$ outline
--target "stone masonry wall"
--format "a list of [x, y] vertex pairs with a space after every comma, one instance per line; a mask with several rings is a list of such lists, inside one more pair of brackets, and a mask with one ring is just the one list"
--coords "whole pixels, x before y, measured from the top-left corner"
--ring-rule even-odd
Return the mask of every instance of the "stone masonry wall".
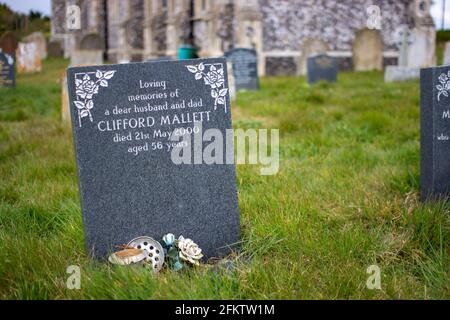
[[330, 46], [331, 50], [350, 51], [356, 31], [366, 27], [367, 16], [366, 9], [371, 4], [377, 5], [381, 8], [382, 22], [382, 33], [386, 50], [394, 49], [394, 43], [393, 36], [396, 28], [401, 24], [410, 24], [412, 19], [407, 8], [411, 4], [411, 0], [259, 0], [260, 5], [263, 16], [264, 51], [287, 50], [297, 51], [301, 49], [301, 42], [308, 38], [316, 38], [324, 41]]

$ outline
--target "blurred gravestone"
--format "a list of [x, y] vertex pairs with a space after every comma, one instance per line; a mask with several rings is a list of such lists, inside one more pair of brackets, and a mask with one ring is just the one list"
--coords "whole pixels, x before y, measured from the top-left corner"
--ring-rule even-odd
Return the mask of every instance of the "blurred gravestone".
[[95, 33], [91, 33], [86, 35], [80, 40], [79, 49], [82, 50], [103, 50], [103, 41], [101, 37], [97, 34]]
[[83, 37], [80, 42], [79, 48], [74, 50], [71, 55], [71, 66], [81, 66], [96, 65], [103, 64], [103, 42], [101, 38], [98, 34], [92, 33]]
[[408, 62], [408, 67], [419, 68], [424, 68], [434, 66], [436, 62], [435, 53], [435, 39], [430, 39], [433, 35], [432, 30], [422, 27], [418, 27], [411, 30], [412, 36], [412, 41], [409, 53]]
[[450, 195], [450, 119], [450, 66], [443, 66], [441, 67], [422, 69], [421, 74], [421, 143], [420, 175], [421, 177], [421, 200], [445, 198]]
[[4, 53], [8, 54], [12, 56], [15, 56], [18, 43], [17, 37], [15, 36], [13, 32], [9, 31], [6, 31], [0, 38], [0, 47]]
[[70, 119], [69, 100], [67, 82], [67, 78], [65, 74], [63, 74], [61, 78], [61, 118], [63, 122], [69, 125], [70, 125]]
[[355, 38], [352, 51], [353, 57], [353, 65], [355, 71], [362, 71], [383, 70], [383, 43], [380, 32], [378, 30], [364, 29], [358, 31]]
[[46, 59], [47, 57], [47, 45], [45, 37], [42, 32], [33, 32], [33, 33], [29, 35], [23, 39], [23, 42], [30, 43], [35, 43], [42, 59]]
[[229, 61], [227, 61], [228, 80], [229, 85], [229, 89], [230, 99], [233, 100], [236, 98], [236, 87], [235, 80], [232, 63]]
[[32, 42], [30, 43], [19, 43], [16, 53], [17, 69], [18, 74], [40, 72], [42, 69], [41, 58], [39, 50], [36, 44]]
[[301, 45], [301, 54], [298, 61], [297, 71], [297, 75], [307, 75], [307, 64], [308, 58], [312, 56], [326, 53], [329, 49], [329, 47], [324, 41], [316, 39], [309, 38], [304, 41]]
[[259, 83], [257, 65], [257, 55], [256, 50], [252, 49], [242, 48], [236, 48], [225, 53], [225, 57], [232, 63], [236, 87], [237, 90], [259, 90]]
[[15, 79], [14, 60], [13, 56], [3, 52], [0, 48], [0, 87], [15, 87]]
[[50, 57], [56, 58], [63, 57], [64, 53], [63, 52], [62, 46], [60, 41], [50, 41], [47, 48], [49, 58]]
[[71, 57], [71, 61], [70, 65], [73, 66], [81, 66], [94, 65], [103, 64], [103, 52], [100, 50], [74, 50], [72, 53]]
[[385, 72], [385, 82], [397, 82], [418, 79], [420, 75], [420, 71], [419, 68], [411, 67], [411, 59], [410, 54], [412, 42], [412, 35], [407, 25], [399, 27], [396, 32], [395, 38], [397, 46], [399, 50], [398, 66], [387, 66]]
[[325, 54], [322, 54], [314, 56], [308, 58], [307, 63], [308, 83], [313, 84], [319, 81], [336, 82], [337, 78], [337, 64], [336, 59]]

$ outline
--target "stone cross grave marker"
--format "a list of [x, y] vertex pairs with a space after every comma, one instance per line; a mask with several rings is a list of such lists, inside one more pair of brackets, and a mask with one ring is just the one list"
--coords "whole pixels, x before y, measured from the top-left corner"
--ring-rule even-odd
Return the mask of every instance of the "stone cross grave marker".
[[412, 43], [412, 35], [408, 27], [409, 26], [403, 25], [405, 26], [400, 26], [396, 32], [396, 46], [397, 46], [399, 50], [399, 54], [398, 65], [402, 67], [407, 67], [408, 65], [409, 53], [409, 49]]
[[[229, 254], [230, 248], [240, 240], [240, 228], [234, 165], [227, 161], [234, 153], [233, 142], [225, 139], [227, 129], [232, 129], [228, 89], [226, 59], [219, 58], [76, 67], [69, 68], [67, 73], [71, 115], [86, 241], [88, 250], [94, 257], [102, 258], [117, 245], [121, 245], [138, 236], [150, 236], [158, 240], [167, 232], [193, 239], [203, 250], [207, 257]], [[183, 156], [183, 164], [172, 158], [173, 152]], [[215, 142], [202, 141], [203, 132]], [[220, 144], [223, 139], [226, 152]]]
[[412, 60], [411, 55], [411, 46], [413, 43], [413, 39], [414, 37], [411, 31], [407, 25], [402, 25], [397, 29], [395, 37], [396, 41], [396, 45], [399, 50], [398, 66], [387, 66], [385, 70], [385, 82], [396, 82], [407, 81], [411, 80], [418, 79], [420, 75], [420, 69], [416, 67], [411, 67]]

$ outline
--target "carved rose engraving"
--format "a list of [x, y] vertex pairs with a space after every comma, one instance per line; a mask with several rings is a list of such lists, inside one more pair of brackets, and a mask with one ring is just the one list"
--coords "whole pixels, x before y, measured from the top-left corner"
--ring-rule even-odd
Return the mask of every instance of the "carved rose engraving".
[[[80, 128], [82, 125], [82, 118], [88, 117], [91, 122], [93, 122], [93, 119], [91, 111], [94, 107], [93, 96], [98, 94], [99, 87], [108, 87], [108, 80], [112, 78], [116, 71], [108, 71], [104, 72], [97, 70], [96, 72], [88, 73], [80, 73], [75, 75], [76, 95], [77, 99], [74, 104], [78, 111], [78, 118]], [[82, 76], [78, 79], [77, 76]]]
[[195, 75], [195, 80], [203, 80], [205, 85], [211, 86], [211, 97], [215, 99], [214, 104], [214, 109], [216, 110], [218, 105], [223, 105], [225, 112], [227, 112], [226, 99], [226, 95], [229, 89], [224, 87], [225, 80], [224, 77], [224, 70], [222, 64], [207, 64], [201, 63], [197, 65], [190, 65], [186, 66], [189, 71]]

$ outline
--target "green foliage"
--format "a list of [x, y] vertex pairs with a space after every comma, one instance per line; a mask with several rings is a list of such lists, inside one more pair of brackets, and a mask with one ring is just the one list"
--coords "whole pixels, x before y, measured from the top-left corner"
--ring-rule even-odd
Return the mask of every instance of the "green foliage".
[[437, 41], [438, 43], [443, 42], [450, 41], [450, 30], [438, 30], [436, 33]]
[[[231, 258], [233, 269], [205, 266], [197, 269], [187, 268], [180, 272], [165, 271], [156, 277], [144, 269], [121, 267], [92, 261], [86, 256], [75, 165], [70, 129], [60, 122], [60, 79], [67, 61], [51, 60], [44, 63], [44, 73], [18, 77], [16, 90], [0, 88], [0, 299], [265, 299], [269, 298], [308, 299], [450, 299], [449, 273], [449, 205], [444, 203], [423, 204], [418, 201], [419, 183], [419, 83], [384, 84], [382, 73], [342, 73], [336, 85], [321, 84], [309, 87], [303, 78], [262, 78], [260, 92], [240, 92], [232, 111], [235, 128], [280, 128], [280, 172], [275, 176], [260, 176], [254, 166], [237, 166], [243, 250], [237, 258]], [[66, 267], [78, 264], [81, 268], [81, 290], [66, 289]], [[375, 263], [382, 269], [381, 290], [368, 290], [366, 268]]]
[[44, 16], [41, 12], [30, 10], [29, 14], [23, 14], [12, 11], [6, 4], [0, 4], [0, 36], [6, 31], [12, 31], [20, 38], [29, 34], [36, 31], [42, 31], [45, 35], [49, 35], [50, 31], [50, 17]]

